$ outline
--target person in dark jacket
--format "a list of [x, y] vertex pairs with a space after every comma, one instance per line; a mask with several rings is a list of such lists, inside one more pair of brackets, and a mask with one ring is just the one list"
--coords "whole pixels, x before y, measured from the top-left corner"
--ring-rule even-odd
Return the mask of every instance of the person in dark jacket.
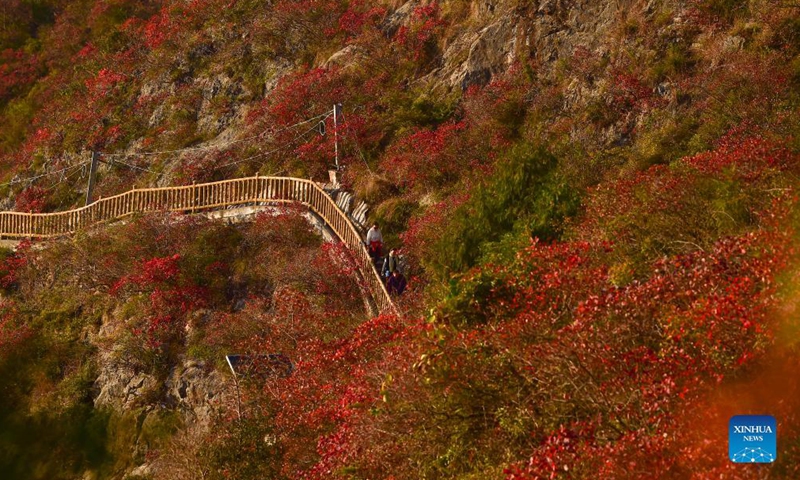
[[387, 284], [387, 290], [390, 295], [394, 296], [398, 296], [402, 294], [405, 290], [407, 285], [406, 279], [399, 270], [395, 270], [388, 279]]
[[391, 275], [395, 271], [399, 270], [398, 263], [399, 258], [396, 254], [396, 250], [392, 249], [389, 254], [384, 260], [381, 271], [383, 276], [388, 279]]

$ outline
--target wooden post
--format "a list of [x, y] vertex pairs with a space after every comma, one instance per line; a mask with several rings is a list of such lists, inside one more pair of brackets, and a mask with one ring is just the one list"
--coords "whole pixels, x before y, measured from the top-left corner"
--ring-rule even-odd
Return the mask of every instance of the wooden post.
[[191, 213], [193, 214], [195, 213], [196, 205], [196, 185], [194, 181], [193, 180], [191, 191]]
[[99, 152], [93, 151], [92, 153], [88, 184], [86, 196], [85, 205], [88, 205], [92, 203], [93, 189], [94, 189], [96, 173], [99, 159], [100, 155]]

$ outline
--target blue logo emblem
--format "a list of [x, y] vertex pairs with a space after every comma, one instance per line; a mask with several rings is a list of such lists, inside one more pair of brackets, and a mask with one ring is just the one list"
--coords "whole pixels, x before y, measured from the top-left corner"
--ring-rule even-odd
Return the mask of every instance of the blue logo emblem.
[[775, 417], [768, 415], [738, 415], [731, 418], [729, 422], [729, 459], [735, 463], [771, 463], [775, 461], [777, 456], [777, 429]]

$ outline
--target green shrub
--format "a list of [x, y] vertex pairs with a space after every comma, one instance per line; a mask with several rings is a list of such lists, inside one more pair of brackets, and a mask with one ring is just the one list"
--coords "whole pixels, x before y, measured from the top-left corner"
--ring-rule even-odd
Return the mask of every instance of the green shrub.
[[431, 257], [435, 257], [436, 261], [421, 259], [424, 266], [433, 267], [434, 273], [443, 278], [450, 273], [463, 271], [491, 257], [507, 257], [513, 253], [514, 247], [535, 237], [546, 240], [559, 238], [563, 219], [572, 215], [577, 211], [578, 199], [576, 194], [558, 172], [558, 163], [555, 157], [542, 148], [523, 143], [513, 147], [499, 163], [493, 176], [484, 184], [478, 187], [471, 198], [454, 213], [443, 236], [434, 244], [433, 251], [426, 253]]

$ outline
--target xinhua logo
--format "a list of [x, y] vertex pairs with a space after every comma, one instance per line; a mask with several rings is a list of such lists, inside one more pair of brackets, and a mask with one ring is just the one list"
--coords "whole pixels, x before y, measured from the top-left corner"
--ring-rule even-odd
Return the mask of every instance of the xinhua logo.
[[776, 421], [773, 416], [765, 415], [738, 415], [731, 418], [729, 422], [729, 459], [735, 463], [771, 463], [776, 460], [777, 452], [777, 435]]

